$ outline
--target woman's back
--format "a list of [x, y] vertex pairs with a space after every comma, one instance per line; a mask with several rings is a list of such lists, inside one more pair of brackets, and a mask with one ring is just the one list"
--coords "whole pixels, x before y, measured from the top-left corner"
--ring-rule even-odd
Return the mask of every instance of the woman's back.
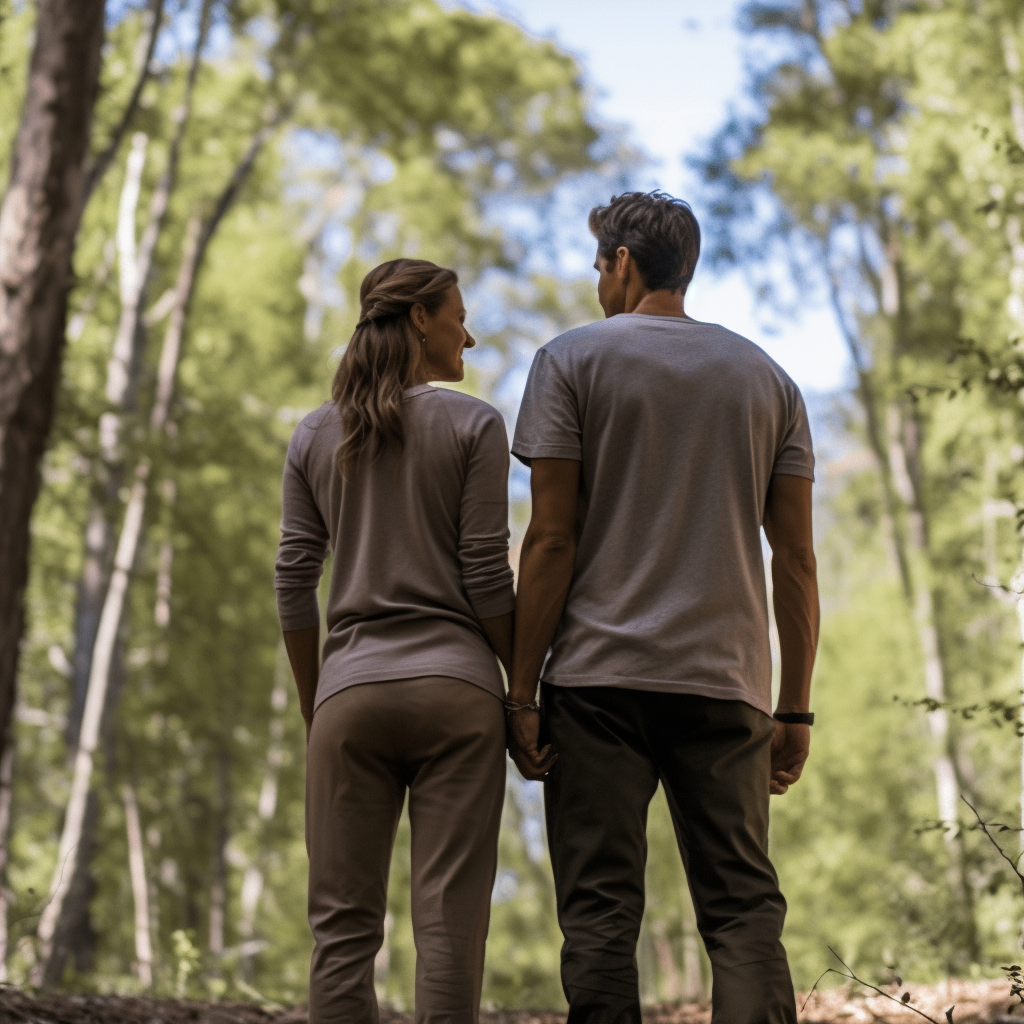
[[403, 445], [390, 441], [375, 458], [364, 458], [342, 478], [336, 456], [343, 434], [337, 405], [330, 402], [306, 417], [295, 431], [286, 460], [281, 544], [277, 558], [276, 585], [283, 629], [304, 629], [318, 623], [316, 591], [328, 547], [334, 554], [326, 619], [328, 629], [315, 705], [345, 687], [368, 682], [438, 675], [463, 679], [504, 697], [497, 662], [477, 620], [511, 612], [515, 600], [507, 554], [507, 436], [501, 415], [486, 403], [460, 393], [423, 384], [406, 389], [402, 399]]

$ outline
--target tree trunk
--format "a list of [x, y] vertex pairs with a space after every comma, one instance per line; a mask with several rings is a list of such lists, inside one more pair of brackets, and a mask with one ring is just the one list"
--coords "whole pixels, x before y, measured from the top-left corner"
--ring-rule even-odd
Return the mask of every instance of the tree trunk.
[[[99, 429], [100, 447], [105, 465], [99, 485], [102, 497], [94, 495], [88, 513], [82, 574], [77, 593], [71, 701], [66, 732], [69, 750], [74, 750], [78, 740], [88, 683], [92, 651], [98, 629], [103, 596], [110, 570], [112, 530], [108, 518], [116, 503], [121, 477], [113, 465], [119, 431], [117, 413], [107, 411], [101, 415]], [[125, 295], [134, 293], [137, 274], [135, 222], [148, 139], [143, 133], [136, 133], [127, 162], [120, 200], [115, 238], [119, 273], [119, 289], [123, 304]]]
[[153, 980], [153, 960], [149, 911], [149, 888], [146, 875], [142, 832], [135, 790], [126, 783], [121, 789], [122, 801], [124, 806], [129, 857], [129, 866], [133, 897], [135, 931], [136, 971], [143, 988], [150, 988]]
[[[49, 975], [49, 964], [55, 949], [54, 940], [71, 884], [81, 858], [87, 853], [82, 846], [86, 804], [91, 785], [94, 753], [98, 742], [110, 679], [110, 669], [130, 577], [138, 548], [148, 498], [151, 463], [148, 455], [137, 465], [114, 561], [114, 567], [104, 600], [92, 658], [89, 683], [65, 820], [59, 847], [58, 863], [47, 904], [38, 924], [39, 961], [32, 977], [41, 980]], [[187, 229], [182, 262], [175, 288], [175, 300], [165, 335], [157, 373], [156, 394], [149, 422], [149, 435], [154, 446], [162, 441], [167, 429], [186, 322], [199, 269], [211, 239], [242, 188], [263, 146], [280, 122], [281, 114], [256, 132], [249, 147], [219, 197], [206, 223], [193, 216]]]
[[99, 616], [108, 582], [114, 539], [113, 519], [124, 471], [119, 448], [126, 415], [135, 408], [139, 369], [148, 341], [143, 309], [157, 249], [177, 181], [182, 147], [192, 111], [195, 86], [209, 28], [213, 0], [204, 0], [182, 101], [173, 114], [175, 128], [169, 145], [167, 164], [151, 197], [148, 219], [140, 241], [136, 244], [136, 214], [148, 136], [136, 132], [128, 159], [120, 203], [116, 236], [119, 267], [120, 317], [107, 369], [106, 396], [110, 408], [100, 416], [101, 487], [90, 508], [86, 540], [86, 551], [76, 610], [74, 670], [68, 732], [70, 748], [75, 746], [83, 713]]
[[[889, 403], [883, 421], [874, 370], [869, 367], [857, 331], [849, 323], [841, 303], [839, 281], [830, 273], [831, 297], [835, 315], [858, 375], [858, 395], [866, 416], [868, 442], [878, 465], [903, 593], [914, 621], [923, 660], [925, 695], [938, 703], [946, 702], [945, 672], [932, 588], [931, 560], [927, 542], [927, 528], [920, 488], [921, 474], [916, 436], [909, 446], [910, 428], [897, 404]], [[960, 789], [947, 710], [941, 706], [926, 716], [933, 745], [932, 762], [938, 814], [950, 859], [951, 884], [959, 896], [964, 928], [964, 945], [971, 962], [978, 956], [972, 892], [967, 877], [962, 832], [959, 828]], [[876, 275], [862, 258], [862, 271], [871, 283], [880, 307], [891, 322], [899, 344], [902, 311], [901, 280], [896, 264], [897, 254], [889, 248], [883, 273]]]
[[161, 540], [158, 553], [157, 564], [156, 597], [154, 607], [154, 621], [159, 628], [166, 629], [170, 623], [173, 559], [173, 529], [171, 521], [173, 514], [173, 508], [176, 497], [176, 487], [173, 479], [164, 479], [160, 488], [168, 519], [166, 536]]
[[[273, 818], [276, 811], [279, 775], [283, 757], [284, 716], [287, 706], [289, 685], [287, 661], [281, 644], [278, 655], [271, 705], [274, 715], [270, 723], [266, 766], [257, 807], [257, 849], [264, 849], [263, 834], [265, 827]], [[243, 975], [247, 977], [251, 974], [252, 957], [255, 950], [253, 941], [256, 915], [264, 883], [264, 874], [258, 858], [256, 863], [248, 864], [243, 879], [240, 897], [239, 933], [243, 941], [241, 964]]]
[[9, 742], [0, 758], [0, 983], [7, 983], [8, 979], [7, 969], [8, 943], [8, 906], [9, 894], [7, 868], [12, 815], [14, 743]]
[[13, 150], [11, 179], [0, 210], [0, 553], [0, 744], [7, 743], [15, 693], [19, 649], [25, 621], [24, 598], [29, 562], [29, 518], [40, 487], [40, 465], [52, 422], [64, 348], [68, 291], [72, 284], [72, 256], [87, 190], [85, 164], [97, 91], [104, 29], [104, 0], [38, 0], [34, 47], [29, 68], [26, 100]]
[[652, 923], [651, 931], [661, 985], [656, 987], [656, 997], [658, 1001], [677, 1002], [682, 996], [682, 982], [671, 940], [667, 937], [665, 922], [661, 920]]
[[701, 965], [700, 942], [692, 900], [687, 892], [685, 896], [685, 906], [683, 920], [683, 983], [682, 998], [688, 1002], [704, 1001], [705, 993]]
[[217, 755], [217, 769], [216, 844], [214, 850], [209, 921], [209, 951], [214, 959], [214, 970], [219, 973], [226, 946], [225, 938], [226, 928], [228, 879], [227, 872], [227, 846], [230, 834], [229, 824], [230, 812], [230, 760], [228, 748], [222, 746]]

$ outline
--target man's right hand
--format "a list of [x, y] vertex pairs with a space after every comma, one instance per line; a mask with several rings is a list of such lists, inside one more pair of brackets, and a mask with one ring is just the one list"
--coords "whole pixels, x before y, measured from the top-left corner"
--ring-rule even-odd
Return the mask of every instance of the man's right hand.
[[507, 713], [507, 739], [509, 754], [523, 778], [532, 781], [541, 781], [557, 760], [558, 755], [552, 751], [550, 744], [538, 750], [540, 730], [540, 713], [534, 710], [524, 709]]

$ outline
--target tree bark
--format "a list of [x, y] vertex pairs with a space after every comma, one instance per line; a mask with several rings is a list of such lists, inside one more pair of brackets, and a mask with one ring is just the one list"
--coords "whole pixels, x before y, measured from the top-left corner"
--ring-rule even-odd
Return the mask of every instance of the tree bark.
[[15, 693], [19, 649], [25, 623], [24, 598], [29, 562], [29, 519], [40, 485], [40, 465], [52, 423], [64, 349], [68, 291], [73, 282], [72, 255], [87, 191], [85, 164], [98, 85], [104, 27], [104, 0], [38, 0], [38, 10], [25, 105], [13, 150], [11, 179], [0, 210], [0, 744], [7, 743]]
[[0, 983], [8, 982], [7, 963], [9, 937], [8, 928], [8, 905], [9, 895], [7, 867], [12, 814], [14, 743], [10, 742], [0, 757]]
[[135, 930], [136, 970], [139, 979], [144, 988], [150, 988], [153, 980], [153, 960], [149, 912], [149, 888], [146, 875], [142, 832], [136, 796], [132, 786], [124, 784], [121, 792], [124, 807], [129, 857], [129, 866], [133, 897]]
[[[257, 844], [259, 851], [264, 848], [262, 833], [276, 813], [280, 769], [283, 761], [284, 716], [287, 707], [289, 686], [287, 659], [279, 649], [271, 700], [273, 715], [270, 724], [266, 766], [257, 806]], [[242, 972], [247, 979], [251, 973], [256, 915], [264, 884], [264, 873], [258, 856], [256, 862], [248, 864], [244, 873], [240, 896], [239, 935], [243, 941], [241, 961]]]
[[229, 838], [230, 796], [230, 762], [228, 749], [223, 744], [217, 755], [217, 783], [216, 830], [210, 903], [208, 949], [214, 960], [214, 971], [219, 974], [226, 946], [225, 940], [227, 907], [227, 846]]

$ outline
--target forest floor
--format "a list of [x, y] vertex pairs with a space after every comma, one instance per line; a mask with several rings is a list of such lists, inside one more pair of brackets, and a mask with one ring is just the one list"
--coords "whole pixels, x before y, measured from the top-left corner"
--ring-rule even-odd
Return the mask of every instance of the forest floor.
[[[220, 1002], [210, 1003], [183, 1000], [31, 993], [8, 986], [0, 986], [0, 1024], [307, 1024], [305, 1008], [271, 1008], [249, 1003]], [[908, 1024], [928, 1016], [942, 1024], [951, 1006], [953, 1024], [1007, 1024], [1024, 1021], [1024, 1006], [1010, 1012], [1009, 983], [950, 981], [937, 986], [907, 986], [917, 1014], [882, 997], [843, 987], [813, 994], [805, 1004], [804, 996], [797, 997], [802, 1024], [829, 1024], [840, 1021], [850, 1024]], [[711, 1015], [705, 1005], [667, 1005], [645, 1009], [645, 1024], [708, 1024]], [[481, 1014], [481, 1024], [564, 1024], [564, 1013], [549, 1011], [500, 1011]], [[411, 1016], [382, 1009], [381, 1024], [411, 1024]]]

